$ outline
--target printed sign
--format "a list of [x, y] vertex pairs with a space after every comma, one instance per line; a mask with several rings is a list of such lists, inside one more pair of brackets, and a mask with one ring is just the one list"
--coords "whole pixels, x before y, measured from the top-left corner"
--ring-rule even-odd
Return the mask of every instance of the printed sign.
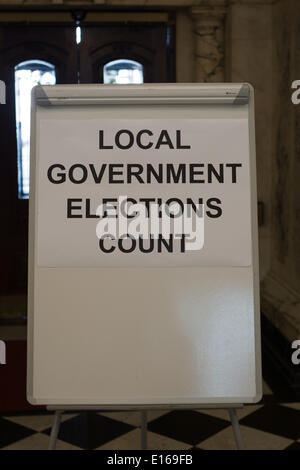
[[131, 119], [49, 120], [40, 121], [37, 193], [38, 265], [42, 267], [161, 266], [249, 266], [251, 262], [251, 245], [249, 143], [248, 119], [149, 119], [135, 120]]

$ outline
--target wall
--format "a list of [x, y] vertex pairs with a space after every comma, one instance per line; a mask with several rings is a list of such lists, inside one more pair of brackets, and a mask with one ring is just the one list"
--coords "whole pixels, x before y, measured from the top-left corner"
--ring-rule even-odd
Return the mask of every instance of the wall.
[[300, 173], [300, 108], [291, 103], [291, 84], [293, 80], [300, 79], [300, 52], [298, 47], [300, 36], [300, 21], [299, 2], [295, 0], [278, 0], [273, 7], [273, 46], [272, 102], [273, 108], [272, 161], [272, 172], [271, 176], [272, 186], [272, 208], [271, 268], [262, 285], [262, 304], [263, 310], [272, 322], [290, 342], [300, 337], [300, 241], [299, 235], [300, 223], [300, 191], [299, 187]]
[[234, 82], [250, 82], [255, 88], [256, 147], [257, 157], [257, 177], [258, 199], [264, 203], [265, 211], [265, 219], [263, 224], [259, 229], [260, 267], [260, 278], [264, 278], [270, 266], [271, 209], [271, 162], [272, 130], [271, 126], [272, 114], [272, 7], [271, 1], [255, 1], [243, 2], [232, 1], [229, 7], [228, 17], [228, 80]]

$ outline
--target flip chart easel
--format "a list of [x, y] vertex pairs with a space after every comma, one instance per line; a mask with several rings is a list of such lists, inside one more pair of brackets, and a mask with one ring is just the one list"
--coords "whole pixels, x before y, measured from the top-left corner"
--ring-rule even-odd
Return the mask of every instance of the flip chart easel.
[[[238, 433], [235, 409], [243, 404], [257, 402], [261, 396], [259, 293], [257, 235], [254, 112], [254, 92], [249, 84], [157, 84], [136, 86], [64, 85], [35, 87], [32, 97], [31, 170], [30, 201], [28, 367], [27, 394], [30, 403], [46, 405], [57, 412], [52, 438], [56, 433], [61, 411], [69, 409], [132, 409], [146, 411], [154, 407], [171, 409], [216, 407], [228, 408], [236, 437]], [[112, 199], [125, 194], [135, 200], [143, 198], [162, 200], [175, 196], [179, 200], [203, 198], [206, 215], [204, 249], [184, 254], [155, 251], [148, 257], [136, 249], [131, 257], [114, 245], [112, 255], [99, 251], [95, 236], [96, 215], [91, 206], [99, 199]], [[130, 138], [145, 130], [139, 146], [131, 145]], [[130, 140], [113, 140], [120, 131]], [[150, 177], [145, 169], [146, 162], [153, 164]], [[99, 142], [100, 129], [106, 140]]]

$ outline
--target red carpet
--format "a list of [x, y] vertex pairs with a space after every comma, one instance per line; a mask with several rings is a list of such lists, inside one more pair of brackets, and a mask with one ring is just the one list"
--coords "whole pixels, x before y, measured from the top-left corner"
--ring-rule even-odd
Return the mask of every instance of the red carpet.
[[6, 365], [0, 365], [0, 411], [21, 411], [28, 410], [43, 409], [44, 407], [33, 406], [28, 403], [26, 399], [26, 383], [27, 345], [26, 341], [6, 341]]

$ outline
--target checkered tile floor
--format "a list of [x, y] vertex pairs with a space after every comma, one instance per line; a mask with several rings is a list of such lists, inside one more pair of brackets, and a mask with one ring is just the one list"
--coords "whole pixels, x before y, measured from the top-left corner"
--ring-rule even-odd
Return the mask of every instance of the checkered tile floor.
[[[164, 449], [173, 450], [187, 450], [191, 449], [214, 450], [236, 449], [228, 411], [219, 409], [209, 410], [152, 411], [148, 413], [148, 448], [156, 450]], [[264, 399], [257, 405], [246, 406], [238, 411], [242, 435], [247, 449], [252, 450], [300, 450], [300, 398], [296, 400], [293, 394], [284, 396], [281, 401], [264, 382]], [[140, 412], [68, 412], [63, 415], [61, 427], [56, 449], [67, 450], [93, 449], [98, 450], [131, 450], [140, 449]], [[38, 450], [47, 449], [53, 418], [53, 413], [47, 412], [8, 414], [0, 416], [0, 450]]]

